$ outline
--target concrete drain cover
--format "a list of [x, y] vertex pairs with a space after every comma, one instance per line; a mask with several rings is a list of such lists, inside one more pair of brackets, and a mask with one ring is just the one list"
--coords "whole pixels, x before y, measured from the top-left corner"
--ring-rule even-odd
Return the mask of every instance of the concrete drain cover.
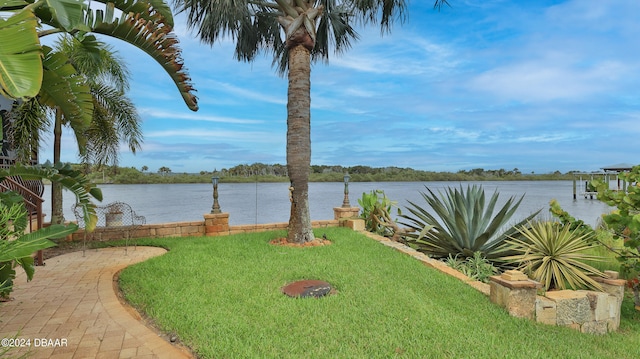
[[282, 288], [282, 292], [288, 296], [297, 298], [314, 297], [319, 298], [325, 296], [331, 292], [332, 288], [330, 284], [324, 281], [316, 280], [301, 280], [289, 284]]

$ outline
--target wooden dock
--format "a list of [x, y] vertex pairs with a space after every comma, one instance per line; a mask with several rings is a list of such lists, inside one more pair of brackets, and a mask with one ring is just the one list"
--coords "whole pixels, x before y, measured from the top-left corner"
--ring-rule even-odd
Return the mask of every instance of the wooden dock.
[[[597, 198], [597, 190], [591, 183], [592, 181], [597, 179], [607, 183], [610, 189], [621, 191], [626, 191], [628, 183], [619, 178], [619, 173], [629, 171], [631, 170], [632, 166], [627, 164], [619, 164], [611, 166], [604, 167], [598, 172], [573, 173], [573, 199], [576, 200], [578, 195], [591, 199]], [[611, 182], [615, 180], [615, 183], [612, 189]], [[580, 185], [581, 191], [577, 191]]]

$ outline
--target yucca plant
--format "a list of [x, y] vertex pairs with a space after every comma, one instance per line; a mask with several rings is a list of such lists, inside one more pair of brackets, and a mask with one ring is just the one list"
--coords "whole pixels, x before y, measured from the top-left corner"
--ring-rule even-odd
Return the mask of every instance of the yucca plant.
[[517, 236], [518, 231], [514, 228], [525, 224], [537, 215], [539, 210], [513, 226], [506, 226], [522, 201], [524, 195], [517, 200], [513, 197], [509, 198], [503, 206], [494, 214], [499, 195], [496, 190], [489, 200], [485, 203], [485, 194], [482, 186], [473, 185], [463, 189], [449, 188], [444, 194], [440, 193], [440, 197], [428, 188], [428, 193], [421, 192], [422, 196], [433, 211], [433, 214], [409, 200], [410, 206], [406, 208], [410, 214], [403, 214], [399, 216], [409, 222], [401, 222], [414, 232], [406, 235], [406, 240], [411, 246], [436, 258], [446, 258], [450, 255], [465, 258], [473, 257], [475, 252], [479, 252], [484, 257], [491, 261], [506, 254], [504, 250], [504, 241], [511, 236]]
[[519, 254], [504, 257], [503, 260], [514, 262], [531, 278], [543, 284], [545, 290], [554, 289], [589, 289], [601, 291], [603, 287], [588, 275], [604, 277], [604, 274], [597, 269], [585, 263], [585, 261], [601, 261], [601, 257], [585, 253], [594, 246], [588, 237], [593, 235], [592, 231], [586, 232], [579, 229], [574, 229], [556, 222], [546, 221], [539, 221], [517, 229], [523, 237], [506, 240], [511, 249]]

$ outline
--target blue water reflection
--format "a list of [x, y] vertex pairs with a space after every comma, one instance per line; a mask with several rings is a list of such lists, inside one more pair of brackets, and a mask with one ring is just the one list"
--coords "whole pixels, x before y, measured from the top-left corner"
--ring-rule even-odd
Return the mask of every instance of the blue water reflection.
[[[597, 224], [602, 213], [609, 211], [609, 207], [599, 201], [579, 197], [573, 201], [572, 181], [510, 181], [490, 182], [477, 182], [353, 182], [349, 184], [351, 206], [357, 206], [357, 199], [361, 197], [362, 193], [377, 189], [384, 190], [387, 197], [397, 202], [402, 211], [409, 200], [423, 206], [427, 207], [419, 192], [424, 191], [426, 186], [435, 192], [444, 190], [450, 186], [482, 185], [488, 197], [497, 189], [502, 203], [512, 196], [520, 196], [524, 194], [525, 198], [513, 219], [518, 220], [537, 210], [542, 209], [541, 216], [549, 219], [548, 202], [554, 198], [573, 216], [593, 225]], [[145, 216], [148, 223], [157, 223], [195, 221], [201, 221], [204, 213], [210, 213], [213, 202], [213, 189], [211, 184], [161, 184], [139, 185], [111, 185], [99, 185], [103, 192], [104, 203], [119, 201], [130, 203], [137, 213]], [[288, 183], [252, 183], [232, 184], [222, 182], [219, 186], [219, 200], [222, 211], [230, 213], [230, 225], [260, 223], [287, 222], [289, 218], [289, 204]], [[344, 183], [310, 183], [309, 194], [312, 220], [333, 219], [333, 207], [341, 207], [344, 195]], [[74, 219], [71, 209], [75, 199], [71, 193], [65, 191], [64, 198], [65, 217], [70, 220]], [[50, 187], [46, 186], [44, 208], [48, 219], [50, 212]]]

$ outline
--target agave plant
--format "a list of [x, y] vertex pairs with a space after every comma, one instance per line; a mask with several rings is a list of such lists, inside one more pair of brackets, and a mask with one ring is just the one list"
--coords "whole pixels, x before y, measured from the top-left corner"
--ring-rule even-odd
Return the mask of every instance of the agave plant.
[[428, 193], [421, 192], [422, 196], [431, 208], [434, 214], [410, 201], [409, 214], [402, 214], [400, 217], [410, 221], [401, 223], [414, 231], [407, 235], [407, 242], [415, 248], [437, 258], [446, 258], [450, 255], [465, 258], [473, 257], [475, 252], [480, 252], [482, 256], [490, 260], [506, 255], [504, 251], [504, 241], [511, 236], [518, 236], [516, 226], [521, 226], [537, 215], [539, 210], [513, 226], [506, 226], [523, 199], [524, 195], [517, 201], [514, 197], [510, 197], [498, 212], [494, 214], [499, 195], [497, 191], [492, 195], [488, 203], [485, 202], [485, 194], [482, 186], [467, 186], [466, 192], [461, 185], [460, 189], [451, 188], [439, 197], [427, 187]]
[[529, 277], [538, 281], [543, 284], [545, 290], [554, 289], [583, 289], [602, 290], [602, 286], [588, 275], [604, 277], [603, 273], [589, 265], [584, 261], [602, 261], [601, 257], [584, 253], [593, 246], [589, 236], [593, 236], [593, 232], [585, 232], [578, 228], [574, 229], [556, 222], [545, 221], [532, 223], [527, 226], [518, 229], [523, 238], [514, 238], [507, 240], [507, 244], [519, 254], [503, 257], [505, 261], [515, 262]]

